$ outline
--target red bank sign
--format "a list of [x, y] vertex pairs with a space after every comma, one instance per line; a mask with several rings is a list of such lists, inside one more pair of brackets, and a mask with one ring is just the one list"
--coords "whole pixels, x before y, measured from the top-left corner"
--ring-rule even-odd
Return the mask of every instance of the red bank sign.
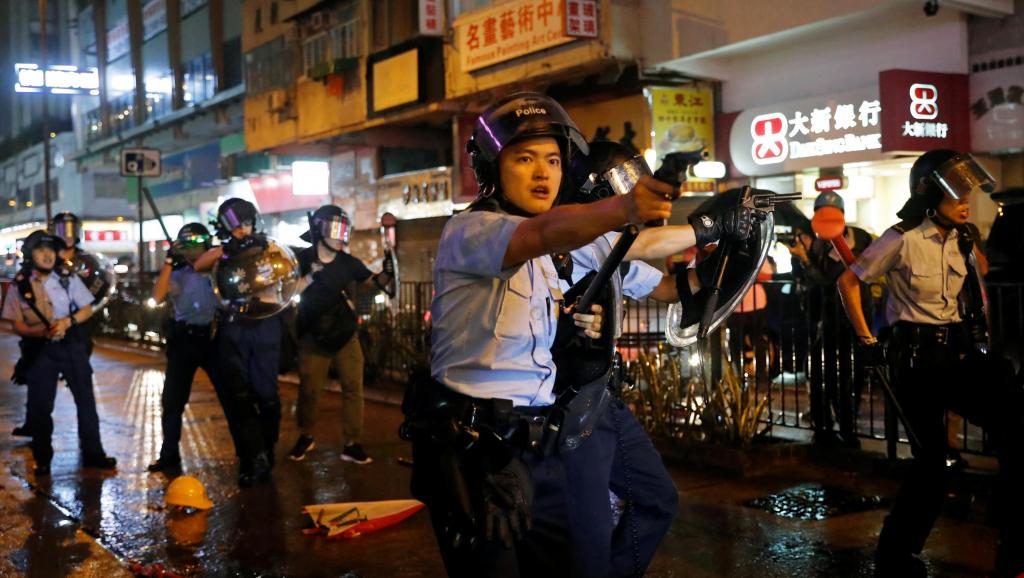
[[886, 70], [879, 74], [882, 132], [882, 151], [887, 152], [900, 151], [919, 152], [937, 148], [947, 148], [966, 151], [970, 150], [970, 126], [968, 96], [968, 76], [964, 74], [950, 74], [903, 70]]

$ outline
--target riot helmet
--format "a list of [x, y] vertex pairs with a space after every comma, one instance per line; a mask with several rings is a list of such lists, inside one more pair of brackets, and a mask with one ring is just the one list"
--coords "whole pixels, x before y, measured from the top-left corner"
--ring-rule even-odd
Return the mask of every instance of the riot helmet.
[[911, 196], [899, 213], [899, 217], [905, 219], [923, 216], [926, 212], [936, 209], [944, 196], [957, 200], [976, 189], [988, 193], [994, 191], [996, 182], [993, 177], [969, 154], [947, 149], [935, 149], [925, 153], [916, 160], [911, 168], [909, 185]]
[[816, 211], [823, 207], [834, 207], [845, 213], [845, 204], [843, 199], [839, 194], [834, 191], [825, 191], [818, 195], [814, 203], [814, 210]]
[[248, 225], [253, 227], [253, 232], [256, 233], [256, 224], [259, 213], [255, 206], [249, 201], [239, 198], [231, 198], [223, 202], [218, 208], [216, 225], [218, 236], [225, 239], [230, 237], [233, 230], [242, 226]]
[[[24, 258], [24, 265], [30, 267], [43, 273], [50, 273], [56, 263], [56, 253], [63, 245], [63, 241], [44, 230], [36, 230], [26, 237], [22, 245], [22, 251]], [[52, 262], [46, 263], [40, 263], [35, 254], [36, 250], [49, 248], [54, 254]]]
[[[340, 241], [344, 246], [349, 244], [351, 225], [351, 220], [346, 212], [336, 205], [325, 205], [308, 214], [309, 230], [301, 235], [300, 238], [315, 245], [318, 241], [330, 239]], [[331, 246], [325, 244], [330, 250]]]
[[568, 177], [571, 182], [571, 189], [561, 200], [561, 204], [574, 203], [589, 203], [615, 195], [615, 190], [607, 172], [611, 169], [624, 166], [636, 157], [635, 153], [620, 143], [603, 139], [589, 142], [589, 155], [574, 155], [568, 166]]
[[[498, 173], [498, 156], [504, 148], [516, 141], [528, 138], [551, 137], [557, 141], [562, 152], [562, 166], [568, 166], [573, 156], [573, 148], [585, 155], [589, 150], [587, 143], [581, 132], [563, 108], [556, 101], [542, 94], [531, 92], [523, 92], [513, 94], [501, 99], [483, 112], [475, 123], [472, 137], [467, 144], [467, 151], [477, 179], [480, 196], [485, 198], [493, 195], [501, 188]], [[563, 178], [560, 190], [566, 190], [568, 179]]]
[[193, 222], [184, 225], [179, 231], [173, 245], [179, 251], [192, 248], [200, 248], [205, 251], [210, 248], [211, 242], [211, 236], [209, 230], [202, 224]]
[[77, 245], [81, 240], [81, 221], [76, 215], [68, 211], [63, 211], [54, 217], [51, 224], [51, 231], [53, 235], [62, 241], [67, 248]]

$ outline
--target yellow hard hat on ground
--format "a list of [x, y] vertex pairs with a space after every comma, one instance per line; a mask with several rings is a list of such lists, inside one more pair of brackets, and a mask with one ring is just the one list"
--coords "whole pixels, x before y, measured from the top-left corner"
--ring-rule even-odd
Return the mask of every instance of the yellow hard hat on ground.
[[170, 483], [167, 489], [165, 497], [165, 503], [169, 506], [174, 506], [187, 507], [205, 510], [212, 508], [213, 504], [208, 498], [204, 486], [201, 481], [194, 477], [190, 476], [179, 476]]

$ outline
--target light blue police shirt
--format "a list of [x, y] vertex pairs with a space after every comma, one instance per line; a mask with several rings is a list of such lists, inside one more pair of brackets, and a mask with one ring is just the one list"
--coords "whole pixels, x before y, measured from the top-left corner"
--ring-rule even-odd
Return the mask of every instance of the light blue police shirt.
[[196, 272], [190, 266], [186, 266], [171, 272], [169, 294], [173, 305], [175, 321], [184, 322], [190, 325], [210, 325], [220, 303], [212, 288], [211, 283], [208, 277]]
[[[64, 277], [56, 273], [51, 273], [44, 283], [43, 288], [50, 302], [52, 309], [53, 320], [61, 319], [70, 315], [74, 312], [93, 304], [94, 298], [81, 280], [79, 276], [74, 274]], [[63, 286], [66, 281], [67, 287]], [[72, 312], [72, 305], [75, 306]]]
[[431, 305], [432, 325], [431, 376], [453, 390], [473, 397], [511, 399], [516, 406], [540, 406], [552, 404], [555, 368], [551, 353], [557, 327], [557, 317], [561, 299], [557, 275], [549, 256], [537, 258], [504, 270], [501, 263], [514, 230], [525, 218], [489, 211], [467, 211], [454, 216], [443, 229], [433, 272], [435, 295]]

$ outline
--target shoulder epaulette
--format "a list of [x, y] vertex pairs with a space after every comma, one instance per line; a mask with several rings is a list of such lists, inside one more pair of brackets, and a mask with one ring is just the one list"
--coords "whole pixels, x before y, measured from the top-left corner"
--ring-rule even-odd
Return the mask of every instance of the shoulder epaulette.
[[900, 222], [890, 227], [895, 230], [901, 234], [903, 234], [915, 228], [920, 225], [923, 221], [923, 219], [908, 219]]

